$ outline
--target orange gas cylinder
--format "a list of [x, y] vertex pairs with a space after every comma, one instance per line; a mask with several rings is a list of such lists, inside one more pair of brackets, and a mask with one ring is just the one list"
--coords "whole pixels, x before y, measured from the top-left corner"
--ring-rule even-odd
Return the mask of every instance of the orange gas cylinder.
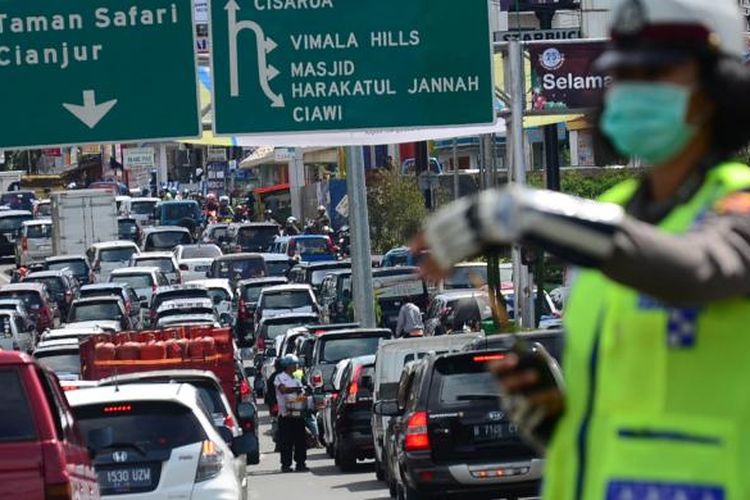
[[143, 344], [136, 342], [126, 342], [116, 347], [116, 356], [118, 360], [136, 360], [140, 359], [140, 349]]
[[114, 344], [110, 342], [100, 342], [95, 345], [95, 360], [100, 361], [111, 361], [115, 359], [116, 353], [116, 349]]
[[195, 338], [188, 341], [188, 350], [190, 358], [196, 359], [200, 359], [204, 358], [204, 344], [201, 338]]
[[189, 349], [189, 340], [184, 338], [180, 338], [176, 340], [177, 345], [180, 347], [181, 351], [181, 357], [188, 357], [189, 353], [188, 351]]
[[151, 341], [141, 346], [140, 353], [141, 353], [140, 358], [142, 360], [161, 360], [166, 358], [166, 350], [165, 343], [161, 341]]
[[206, 336], [200, 339], [203, 345], [203, 351], [205, 356], [212, 356], [216, 354], [216, 349], [215, 338]]
[[169, 359], [181, 359], [183, 356], [183, 348], [179, 345], [179, 341], [175, 339], [170, 339], [164, 342], [166, 351], [166, 357]]

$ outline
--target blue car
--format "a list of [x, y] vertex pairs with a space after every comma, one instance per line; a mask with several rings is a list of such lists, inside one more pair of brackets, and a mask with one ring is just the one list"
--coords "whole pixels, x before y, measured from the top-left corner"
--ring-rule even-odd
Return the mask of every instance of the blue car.
[[329, 237], [322, 235], [300, 235], [294, 236], [280, 237], [276, 239], [272, 247], [271, 253], [285, 254], [292, 258], [297, 258], [302, 262], [316, 262], [333, 261], [337, 260], [337, 253], [332, 241]]

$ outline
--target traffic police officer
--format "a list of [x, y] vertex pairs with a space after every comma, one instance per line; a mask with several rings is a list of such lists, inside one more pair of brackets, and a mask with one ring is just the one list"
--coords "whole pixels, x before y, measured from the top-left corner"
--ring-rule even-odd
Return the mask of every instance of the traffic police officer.
[[422, 269], [431, 277], [447, 275], [452, 265], [493, 246], [513, 243], [536, 244], [582, 267], [574, 279], [565, 317], [564, 388], [548, 384], [543, 368], [530, 368], [513, 353], [496, 367], [510, 411], [524, 433], [542, 439], [548, 435], [543, 497], [550, 500], [611, 499], [651, 500], [708, 499], [744, 500], [750, 498], [750, 371], [747, 367], [750, 341], [750, 168], [732, 158], [750, 140], [750, 79], [741, 59], [745, 52], [744, 25], [736, 0], [623, 0], [614, 11], [611, 44], [597, 63], [613, 77], [597, 121], [602, 137], [622, 155], [640, 158], [649, 167], [643, 177], [622, 182], [596, 203], [561, 194], [518, 187], [484, 192], [477, 197], [459, 200], [430, 218], [414, 247], [432, 250]]

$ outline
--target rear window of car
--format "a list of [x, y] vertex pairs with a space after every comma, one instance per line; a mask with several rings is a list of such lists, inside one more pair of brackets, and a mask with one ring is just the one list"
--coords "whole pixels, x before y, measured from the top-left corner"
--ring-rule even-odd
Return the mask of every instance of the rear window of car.
[[51, 203], [40, 203], [36, 208], [36, 213], [40, 215], [40, 216], [47, 217], [51, 215]]
[[65, 293], [65, 284], [62, 278], [56, 277], [47, 277], [45, 278], [29, 278], [23, 281], [33, 283], [40, 283], [45, 285], [50, 293], [55, 294]]
[[26, 236], [33, 239], [40, 238], [51, 238], [52, 228], [51, 224], [34, 224], [26, 226]]
[[[103, 404], [75, 407], [73, 412], [86, 441], [90, 431], [109, 428], [113, 431], [113, 443], [131, 443], [146, 449], [172, 449], [203, 441], [207, 438], [203, 427], [189, 408], [176, 403], [166, 402], [143, 402], [138, 401], [130, 403]], [[97, 452], [104, 451], [97, 448]]]
[[166, 248], [170, 249], [175, 246], [181, 244], [188, 244], [192, 243], [192, 239], [189, 233], [180, 231], [164, 231], [162, 232], [155, 232], [148, 235], [147, 239], [146, 246], [154, 248]]
[[33, 291], [5, 291], [0, 293], [0, 299], [18, 299], [22, 300], [27, 308], [34, 310], [40, 309], [42, 301], [38, 293]]
[[154, 208], [156, 204], [156, 201], [136, 201], [131, 203], [130, 212], [134, 214], [145, 215], [149, 215], [153, 214]]
[[117, 274], [119, 275], [109, 277], [111, 281], [128, 284], [131, 288], [136, 289], [150, 288], [154, 284], [151, 274]]
[[223, 260], [218, 262], [214, 262], [214, 270], [213, 277], [227, 279], [246, 279], [264, 277], [266, 274], [265, 262], [261, 257], [242, 260]]
[[74, 322], [89, 321], [116, 320], [120, 318], [122, 313], [117, 302], [113, 301], [98, 302], [82, 304], [74, 304], [70, 314], [70, 321]]
[[344, 359], [375, 354], [377, 350], [381, 337], [358, 337], [354, 338], [347, 338], [331, 339], [323, 342], [320, 348], [320, 362], [324, 364], [335, 364]]
[[286, 333], [290, 329], [308, 324], [311, 321], [307, 320], [302, 322], [285, 323], [281, 324], [265, 324], [264, 329], [263, 336], [268, 339], [273, 339], [277, 337]]
[[244, 297], [246, 301], [253, 302], [257, 302], [261, 293], [263, 289], [266, 285], [261, 284], [257, 285], [247, 286], [244, 289]]
[[216, 300], [218, 298], [219, 301], [230, 301], [231, 299], [230, 295], [228, 291], [222, 288], [211, 288], [208, 292], [209, 296], [212, 301]]
[[136, 233], [138, 228], [137, 223], [133, 220], [118, 220], [118, 230], [121, 235], [131, 235]]
[[207, 246], [193, 247], [186, 247], [182, 250], [181, 259], [200, 259], [215, 258], [221, 256], [222, 254], [221, 250], [217, 247], [213, 245], [205, 245]]
[[418, 297], [426, 294], [426, 288], [422, 279], [415, 275], [407, 275], [380, 276], [373, 277], [373, 284], [376, 295], [380, 300], [407, 297]]
[[307, 291], [283, 291], [285, 292], [264, 293], [261, 306], [265, 309], [293, 309], [311, 306], [313, 303], [312, 298]]
[[269, 226], [270, 227], [243, 227], [238, 230], [237, 237], [237, 243], [244, 248], [251, 247], [252, 250], [259, 251], [267, 250], [273, 243], [278, 233], [277, 229]]
[[99, 256], [99, 260], [103, 262], [126, 262], [130, 260], [132, 256], [136, 251], [135, 247], [127, 246], [128, 247], [123, 247], [104, 249], [101, 250]]
[[431, 400], [441, 406], [449, 406], [473, 404], [479, 401], [499, 402], [499, 396], [497, 384], [494, 377], [486, 368], [487, 359], [502, 355], [491, 353], [482, 353], [469, 355], [453, 356], [437, 361], [435, 365], [435, 373], [431, 387], [432, 396]]
[[288, 272], [290, 268], [289, 262], [283, 261], [273, 260], [275, 261], [267, 261], [266, 264], [267, 272], [269, 276], [278, 277], [284, 277]]
[[162, 213], [165, 218], [171, 220], [175, 220], [183, 218], [193, 218], [197, 211], [197, 206], [192, 203], [168, 203], [161, 206]]
[[331, 253], [329, 246], [329, 239], [324, 237], [325, 238], [304, 238], [295, 240], [296, 247], [293, 249], [303, 255], [322, 255]]
[[0, 369], [0, 386], [2, 390], [0, 394], [0, 406], [3, 410], [3, 416], [0, 420], [0, 442], [24, 441], [34, 439], [36, 434], [30, 409], [24, 387], [16, 369]]
[[84, 275], [88, 274], [88, 269], [84, 260], [82, 259], [75, 259], [77, 260], [63, 261], [57, 261], [48, 263], [45, 267], [49, 270], [56, 271], [68, 271], [75, 275]]
[[197, 288], [193, 289], [188, 288], [182, 289], [159, 294], [154, 297], [153, 306], [155, 310], [158, 306], [169, 300], [199, 298], [204, 299], [211, 298], [207, 290]]
[[173, 262], [171, 258], [146, 258], [142, 259], [137, 259], [135, 263], [136, 267], [155, 267], [159, 268], [161, 272], [168, 273], [175, 272], [175, 268]]
[[50, 351], [39, 351], [34, 353], [34, 358], [42, 365], [48, 368], [58, 375], [65, 374], [80, 375], [80, 355], [77, 348], [69, 349], [57, 349]]

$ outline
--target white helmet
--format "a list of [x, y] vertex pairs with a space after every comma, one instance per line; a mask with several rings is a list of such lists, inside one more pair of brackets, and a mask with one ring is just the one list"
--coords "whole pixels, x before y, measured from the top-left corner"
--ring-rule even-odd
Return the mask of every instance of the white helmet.
[[219, 199], [220, 202], [224, 202], [229, 203], [230, 200], [228, 196], [226, 195], [221, 195]]
[[287, 218], [287, 224], [294, 224], [298, 221], [297, 220], [295, 217], [291, 216]]

